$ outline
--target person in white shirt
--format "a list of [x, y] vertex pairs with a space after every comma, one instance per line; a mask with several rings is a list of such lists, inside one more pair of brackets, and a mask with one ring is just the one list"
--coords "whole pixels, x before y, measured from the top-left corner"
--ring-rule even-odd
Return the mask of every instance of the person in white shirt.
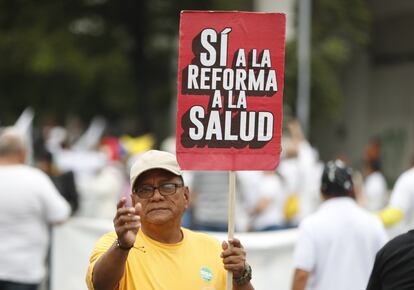
[[371, 211], [377, 211], [383, 209], [386, 205], [388, 201], [388, 191], [386, 179], [380, 170], [379, 161], [377, 160], [367, 161], [367, 174], [365, 178], [362, 190], [364, 207]]
[[261, 178], [257, 188], [257, 192], [255, 195], [256, 199], [250, 211], [250, 231], [268, 231], [282, 229], [285, 223], [284, 216], [284, 206], [286, 199], [286, 194], [283, 182], [280, 176], [274, 171], [265, 171], [261, 173]]
[[64, 222], [70, 215], [70, 206], [57, 190], [48, 176], [40, 170], [24, 164], [26, 157], [26, 147], [23, 139], [18, 132], [11, 128], [6, 128], [0, 135], [0, 259], [0, 290], [36, 290], [44, 277], [45, 273], [45, 261], [48, 247], [49, 235], [49, 225]]
[[297, 119], [290, 119], [287, 124], [288, 132], [282, 139], [282, 145], [283, 149], [280, 163], [277, 170], [280, 174], [284, 181], [288, 197], [284, 209], [285, 218], [290, 226], [297, 226], [301, 220], [316, 210], [321, 201], [319, 196], [320, 178], [322, 173], [323, 165], [319, 160], [318, 152], [311, 145], [305, 137], [299, 122]]
[[316, 212], [303, 220], [299, 228], [299, 234], [293, 257], [295, 270], [292, 288], [294, 290], [351, 290], [362, 290], [366, 287], [377, 251], [386, 243], [387, 237], [384, 227], [378, 219], [366, 210], [358, 206], [354, 199], [350, 197], [353, 193], [352, 171], [342, 162], [337, 160], [326, 163], [322, 174], [321, 191], [324, 201]]
[[386, 227], [394, 227], [396, 226], [400, 233], [410, 229], [414, 229], [414, 159], [413, 162], [413, 166], [409, 169], [401, 174], [398, 178], [393, 188], [389, 203], [387, 207], [378, 214]]

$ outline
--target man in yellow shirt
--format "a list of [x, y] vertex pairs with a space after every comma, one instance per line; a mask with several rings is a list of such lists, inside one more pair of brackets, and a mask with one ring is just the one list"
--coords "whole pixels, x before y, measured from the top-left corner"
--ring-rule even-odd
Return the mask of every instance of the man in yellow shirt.
[[143, 154], [136, 162], [131, 169], [130, 177], [132, 188], [132, 196], [133, 207], [128, 207], [125, 197], [118, 202], [116, 217], [113, 219], [115, 231], [104, 235], [98, 242], [92, 254], [86, 280], [89, 289], [100, 290], [206, 290], [224, 290], [226, 286], [226, 270], [233, 272], [233, 290], [251, 290], [251, 268], [246, 262], [246, 254], [239, 240], [235, 239], [225, 242], [220, 246], [219, 242], [206, 234], [194, 232], [181, 227], [181, 218], [189, 203], [189, 191], [183, 182], [182, 173], [174, 155], [166, 152], [152, 150]]

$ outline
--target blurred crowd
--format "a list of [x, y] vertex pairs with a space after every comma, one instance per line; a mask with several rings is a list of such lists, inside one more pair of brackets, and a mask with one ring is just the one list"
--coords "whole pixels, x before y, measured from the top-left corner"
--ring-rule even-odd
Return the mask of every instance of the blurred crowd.
[[[0, 196], [4, 201], [1, 221], [12, 220], [10, 217], [15, 214], [14, 209], [6, 204], [8, 200], [12, 201], [17, 195], [8, 195], [8, 192], [18, 191], [30, 198], [39, 193], [38, 186], [31, 186], [30, 182], [39, 183], [34, 179], [39, 178], [41, 184], [45, 182], [39, 171], [55, 185], [52, 189], [48, 184], [43, 185], [50, 191], [50, 196], [39, 196], [39, 200], [32, 202], [40, 208], [32, 210], [45, 233], [48, 226], [62, 222], [70, 216], [113, 220], [117, 202], [122, 197], [127, 197], [127, 203], [131, 204], [130, 194], [129, 173], [130, 167], [141, 154], [155, 147], [156, 141], [152, 135], [133, 136], [125, 135], [112, 136], [106, 133], [106, 121], [102, 118], [96, 117], [87, 127], [47, 125], [37, 129], [35, 135], [32, 127], [34, 112], [28, 109], [24, 111], [14, 125], [0, 128], [0, 165], [14, 165], [12, 166], [0, 166], [0, 174], [13, 177], [2, 179]], [[292, 119], [287, 122], [281, 142], [282, 152], [279, 166], [273, 171], [237, 171], [236, 176], [236, 216], [235, 221], [236, 231], [243, 232], [271, 231], [296, 227], [309, 216], [319, 211], [325, 199], [321, 195], [321, 177], [326, 168], [320, 159], [318, 151], [305, 137], [297, 120]], [[384, 225], [390, 227], [388, 233], [390, 238], [412, 227], [412, 217], [414, 209], [412, 188], [414, 168], [402, 173], [392, 190], [381, 172], [380, 143], [374, 139], [367, 146], [363, 158], [363, 169], [352, 171], [353, 188], [351, 195], [358, 205], [375, 214]], [[228, 219], [228, 207], [229, 173], [225, 171], [184, 171], [184, 181], [190, 190], [190, 205], [185, 214], [182, 221], [183, 226], [194, 230], [207, 231], [227, 231]], [[175, 137], [171, 136], [160, 143], [160, 150], [175, 153]], [[52, 199], [63, 208], [68, 207], [64, 215], [53, 218], [55, 206], [50, 206]], [[26, 174], [28, 179], [34, 177], [25, 184], [20, 184], [13, 169], [22, 174], [33, 169], [38, 170]], [[42, 215], [48, 215], [47, 210], [50, 210], [50, 222], [44, 222]], [[4, 133], [11, 130], [22, 137], [22, 142], [12, 134]], [[55, 195], [62, 197], [68, 202], [65, 206]], [[28, 214], [32, 211], [27, 211], [26, 219], [36, 222]], [[344, 163], [348, 163], [345, 157], [337, 156]], [[30, 246], [28, 242], [27, 253], [30, 253]], [[48, 235], [43, 233], [44, 242]], [[7, 254], [8, 245], [4, 249]]]
[[[15, 124], [27, 138], [30, 151], [27, 162], [45, 172], [52, 180], [64, 198], [69, 202], [74, 216], [112, 219], [117, 201], [123, 196], [129, 197], [130, 191], [128, 175], [131, 164], [141, 153], [154, 148], [156, 141], [152, 135], [132, 136], [119, 134], [115, 136], [106, 134], [106, 120], [96, 116], [86, 128], [70, 124], [66, 126], [47, 125], [37, 129], [38, 134], [34, 134], [31, 125], [34, 113], [26, 110]], [[236, 186], [236, 231], [261, 231], [283, 229], [297, 226], [303, 218], [314, 212], [322, 201], [320, 195], [320, 182], [323, 166], [317, 149], [313, 147], [305, 137], [297, 120], [292, 119], [287, 122], [281, 142], [282, 151], [280, 163], [275, 171], [238, 171]], [[185, 171], [185, 182], [191, 190], [191, 205], [183, 219], [183, 225], [195, 230], [227, 231], [228, 187], [228, 172], [214, 171]], [[359, 204], [370, 211], [381, 211], [388, 203], [390, 192], [387, 182], [380, 169], [380, 144], [376, 139], [368, 144], [362, 159], [364, 166], [360, 171], [354, 170], [355, 197]], [[159, 149], [175, 153], [175, 137], [169, 137], [160, 143]], [[346, 158], [336, 156], [346, 162]]]

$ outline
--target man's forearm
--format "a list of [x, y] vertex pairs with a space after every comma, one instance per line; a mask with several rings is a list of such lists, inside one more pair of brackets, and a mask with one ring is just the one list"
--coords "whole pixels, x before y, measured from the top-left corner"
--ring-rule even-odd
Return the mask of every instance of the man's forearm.
[[254, 289], [253, 285], [249, 282], [243, 285], [240, 286], [236, 285], [233, 281], [233, 290], [254, 290]]
[[296, 269], [294, 275], [293, 281], [292, 290], [303, 290], [307, 287], [306, 286], [309, 276], [309, 272], [300, 269]]
[[125, 269], [125, 265], [128, 255], [129, 251], [121, 249], [114, 244], [107, 252], [98, 259], [93, 270], [92, 279], [94, 290], [114, 290], [118, 284], [124, 273]]

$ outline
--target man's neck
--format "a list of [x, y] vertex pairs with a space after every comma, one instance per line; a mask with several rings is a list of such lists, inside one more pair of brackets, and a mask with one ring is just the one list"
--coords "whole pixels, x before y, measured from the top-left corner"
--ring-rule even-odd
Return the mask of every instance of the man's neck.
[[4, 156], [0, 157], [0, 165], [16, 165], [23, 164], [23, 162], [21, 160], [20, 156], [16, 156], [12, 155], [14, 156]]
[[183, 234], [180, 225], [172, 225], [168, 224], [164, 225], [144, 224], [142, 224], [141, 229], [142, 229], [144, 234], [152, 239], [157, 241], [161, 243], [170, 244], [174, 244], [180, 242], [183, 238]]

